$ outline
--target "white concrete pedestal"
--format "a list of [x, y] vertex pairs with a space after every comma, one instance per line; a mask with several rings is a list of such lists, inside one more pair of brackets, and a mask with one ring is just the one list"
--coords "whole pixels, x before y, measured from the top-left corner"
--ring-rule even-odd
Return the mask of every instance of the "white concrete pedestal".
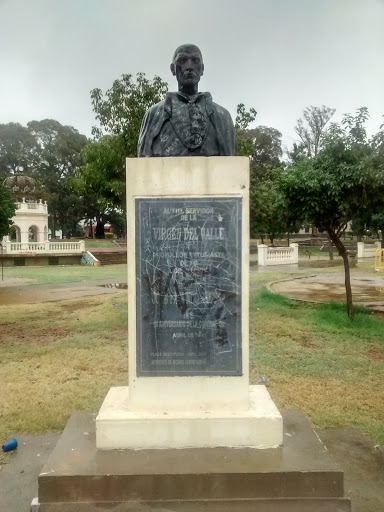
[[[282, 418], [264, 386], [249, 386], [249, 159], [244, 157], [218, 157], [200, 158], [181, 157], [177, 158], [149, 158], [127, 159], [127, 187], [128, 299], [129, 387], [112, 388], [108, 394], [96, 420], [96, 444], [98, 449], [123, 449], [214, 447], [246, 447], [271, 448], [282, 444], [283, 436]], [[153, 349], [155, 357], [163, 357], [161, 345], [153, 345], [153, 332], [148, 330], [144, 336], [141, 326], [150, 321], [151, 309], [147, 315], [143, 313], [142, 296], [137, 294], [142, 282], [155, 283], [157, 278], [154, 272], [158, 264], [151, 242], [153, 236], [169, 252], [166, 224], [156, 224], [156, 215], [147, 213], [141, 217], [140, 204], [144, 201], [174, 201], [180, 206], [173, 208], [167, 207], [164, 214], [172, 218], [173, 226], [181, 225], [180, 234], [170, 238], [180, 244], [195, 244], [199, 237], [189, 238], [189, 222], [194, 222], [199, 214], [196, 201], [215, 203], [216, 197], [221, 201], [232, 201], [230, 210], [217, 210], [214, 218], [228, 227], [218, 228], [224, 242], [217, 242], [224, 250], [234, 244], [239, 250], [231, 253], [236, 254], [237, 282], [229, 273], [229, 280], [237, 297], [238, 311], [232, 316], [240, 319], [236, 328], [241, 337], [241, 351], [232, 331], [232, 345], [228, 350], [236, 364], [237, 371], [226, 373], [221, 369], [210, 368], [206, 373], [197, 371], [190, 374], [178, 373], [172, 354], [178, 357], [177, 343], [166, 345], [174, 348], [168, 353], [173, 371], [161, 373], [158, 369], [142, 371], [140, 355]], [[198, 258], [204, 261], [205, 256], [188, 256], [186, 250], [182, 257], [170, 256], [178, 267], [198, 279], [191, 261]], [[166, 326], [168, 339], [181, 339], [188, 327], [176, 320], [173, 325]], [[214, 269], [215, 276], [226, 272], [225, 254], [219, 250]], [[201, 237], [207, 217], [195, 226]], [[168, 319], [183, 320], [183, 314], [175, 307], [176, 313]], [[142, 258], [147, 259], [145, 272], [140, 271]], [[186, 351], [182, 355], [187, 359], [196, 357]], [[199, 301], [210, 300], [211, 291]], [[163, 225], [165, 238], [158, 236]], [[206, 343], [213, 343], [213, 339], [206, 338]], [[211, 263], [207, 263], [210, 278]], [[225, 238], [230, 230], [232, 237]], [[200, 254], [198, 243], [195, 250]]]
[[111, 388], [100, 410], [96, 420], [96, 441], [98, 449], [146, 449], [189, 448], [206, 447], [211, 448], [224, 446], [233, 447], [273, 448], [282, 444], [283, 424], [281, 416], [264, 385], [249, 386], [249, 409], [245, 411], [215, 411], [153, 412], [129, 410], [128, 387], [117, 387]]

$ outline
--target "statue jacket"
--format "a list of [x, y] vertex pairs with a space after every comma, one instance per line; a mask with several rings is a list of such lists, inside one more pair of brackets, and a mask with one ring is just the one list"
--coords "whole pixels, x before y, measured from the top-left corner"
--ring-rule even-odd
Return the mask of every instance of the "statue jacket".
[[[166, 99], [149, 108], [143, 119], [138, 144], [138, 157], [165, 156], [232, 156], [236, 154], [234, 126], [229, 112], [224, 108], [213, 102], [210, 93], [198, 93], [192, 102], [187, 97], [180, 93], [167, 93]], [[191, 117], [187, 112], [192, 112]]]

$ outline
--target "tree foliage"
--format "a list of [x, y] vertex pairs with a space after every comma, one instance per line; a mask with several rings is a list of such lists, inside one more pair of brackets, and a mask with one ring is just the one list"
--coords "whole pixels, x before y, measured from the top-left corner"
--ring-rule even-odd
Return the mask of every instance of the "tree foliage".
[[260, 236], [263, 243], [265, 235], [269, 235], [272, 243], [276, 235], [284, 233], [289, 229], [287, 213], [285, 208], [284, 199], [280, 191], [275, 185], [275, 173], [281, 164], [282, 150], [282, 134], [277, 130], [271, 127], [261, 126], [250, 128], [250, 124], [256, 120], [256, 110], [251, 108], [247, 111], [244, 104], [240, 103], [237, 107], [237, 114], [235, 127], [237, 140], [237, 155], [242, 156], [248, 156], [250, 160], [250, 233], [252, 237]]
[[84, 149], [82, 154], [85, 164], [76, 170], [76, 179], [73, 183], [73, 185], [79, 193], [91, 195], [97, 198], [101, 211], [111, 206], [115, 206], [125, 208], [125, 155], [124, 142], [122, 138], [118, 136], [104, 136], [100, 140], [88, 144]]
[[35, 169], [35, 174], [40, 190], [40, 196], [48, 202], [51, 221], [51, 228], [53, 233], [58, 226], [62, 231], [63, 235], [72, 232], [78, 221], [83, 218], [83, 200], [73, 189], [71, 185], [71, 179], [82, 162], [81, 151], [86, 145], [88, 141], [85, 135], [80, 134], [73, 126], [65, 126], [54, 120], [46, 119], [41, 121], [32, 121], [27, 125], [30, 132], [38, 143], [38, 164]]
[[10, 190], [3, 186], [0, 182], [0, 243], [3, 236], [8, 235], [12, 224], [12, 220], [11, 220], [15, 213], [16, 208], [15, 203], [11, 196]]
[[25, 126], [16, 123], [0, 124], [0, 166], [2, 178], [10, 176], [18, 165], [22, 165], [26, 174], [36, 177], [37, 187], [37, 193], [41, 199], [47, 200], [50, 214], [49, 221], [52, 232], [59, 228], [65, 233], [72, 230], [83, 215], [83, 200], [71, 187], [69, 181], [76, 169], [82, 163], [81, 151], [87, 143], [87, 138], [71, 126], [65, 126], [52, 119], [47, 119], [40, 121], [31, 121]]
[[384, 207], [383, 210], [379, 212], [374, 213], [371, 217], [369, 224], [370, 228], [371, 228], [376, 231], [379, 236], [380, 233], [381, 241], [381, 248], [384, 249]]
[[246, 111], [245, 105], [241, 103], [237, 105], [237, 112], [235, 122], [236, 146], [237, 144], [236, 152], [238, 156], [246, 156], [251, 157], [253, 150], [253, 137], [249, 133], [249, 125], [255, 121], [257, 114], [256, 110], [253, 107]]
[[341, 239], [349, 221], [355, 216], [363, 216], [368, 213], [381, 212], [384, 207], [384, 164], [382, 139], [380, 133], [368, 140], [364, 124], [368, 118], [367, 108], [359, 108], [355, 115], [346, 115], [341, 125], [333, 124], [324, 138], [323, 147], [315, 158], [302, 158], [294, 165], [282, 172], [279, 178], [279, 185], [286, 198], [289, 210], [297, 220], [305, 219], [311, 222], [321, 230], [325, 230], [343, 258], [344, 264], [348, 314], [353, 319], [353, 308], [350, 281], [348, 255]]
[[98, 88], [91, 90], [91, 97], [93, 108], [100, 126], [92, 129], [94, 140], [83, 150], [84, 165], [77, 171], [75, 187], [81, 193], [94, 194], [98, 199], [101, 209], [116, 207], [125, 209], [125, 157], [136, 157], [138, 139], [142, 120], [146, 111], [152, 106], [163, 99], [167, 91], [167, 83], [157, 76], [151, 80], [147, 79], [144, 73], [137, 73], [135, 82], [131, 74], [125, 74], [119, 79], [114, 81], [111, 88], [104, 93]]
[[0, 182], [12, 174], [14, 170], [18, 165], [23, 167], [27, 171], [35, 168], [38, 162], [38, 158], [39, 148], [37, 140], [28, 128], [18, 123], [8, 123], [6, 124], [0, 124]]
[[100, 88], [92, 89], [91, 94], [92, 106], [101, 127], [93, 127], [93, 134], [96, 139], [100, 139], [103, 135], [110, 135], [121, 136], [123, 140], [125, 152], [123, 157], [133, 157], [137, 156], [137, 148], [138, 138], [142, 120], [146, 111], [152, 106], [162, 100], [165, 96], [168, 86], [160, 77], [156, 76], [151, 80], [147, 79], [144, 73], [137, 73], [135, 82], [131, 74], [123, 74], [121, 78], [114, 81], [111, 88], [106, 91], [104, 95]]

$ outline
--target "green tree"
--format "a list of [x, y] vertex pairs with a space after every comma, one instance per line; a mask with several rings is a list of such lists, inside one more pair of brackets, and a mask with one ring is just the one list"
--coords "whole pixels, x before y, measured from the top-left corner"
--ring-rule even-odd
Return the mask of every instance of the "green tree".
[[123, 140], [125, 149], [124, 157], [133, 157], [137, 156], [137, 146], [141, 123], [145, 113], [149, 108], [163, 99], [167, 91], [168, 85], [160, 77], [155, 76], [152, 81], [147, 79], [144, 73], [137, 73], [135, 82], [131, 74], [123, 74], [121, 78], [113, 82], [112, 87], [104, 93], [98, 88], [92, 89], [91, 94], [92, 106], [101, 127], [93, 127], [93, 134], [96, 139], [100, 139], [103, 135], [112, 135], [121, 136]]
[[104, 93], [98, 88], [92, 89], [91, 94], [92, 104], [99, 126], [92, 129], [94, 139], [83, 151], [84, 164], [76, 173], [77, 182], [75, 186], [78, 192], [82, 193], [95, 194], [99, 201], [101, 209], [105, 211], [109, 207], [117, 207], [125, 210], [125, 157], [136, 157], [138, 139], [142, 120], [146, 111], [152, 106], [163, 99], [167, 91], [167, 83], [157, 76], [148, 81], [144, 73], [137, 73], [135, 82], [131, 74], [124, 74], [120, 79], [113, 82], [112, 87]]
[[297, 164], [286, 169], [279, 175], [279, 185], [285, 197], [290, 212], [297, 220], [307, 219], [321, 230], [325, 230], [342, 257], [344, 262], [347, 311], [351, 319], [354, 315], [348, 255], [341, 238], [350, 220], [355, 216], [362, 216], [367, 212], [381, 211], [384, 207], [384, 161], [382, 147], [377, 141], [381, 139], [377, 135], [369, 141], [364, 127], [369, 114], [366, 108], [359, 108], [355, 116], [349, 115], [345, 116], [341, 125], [332, 124], [324, 140], [323, 147], [315, 158], [301, 158]]
[[253, 153], [254, 148], [254, 144], [253, 137], [249, 132], [249, 125], [255, 121], [257, 114], [256, 110], [253, 107], [246, 111], [245, 105], [241, 103], [237, 105], [237, 112], [235, 122], [236, 146], [237, 146], [236, 150], [237, 156], [246, 156], [251, 157]]
[[268, 171], [274, 169], [280, 165], [280, 161], [283, 154], [282, 147], [282, 134], [275, 128], [264, 126], [257, 126], [256, 128], [248, 130], [248, 134], [253, 138], [253, 151], [251, 157], [251, 162], [252, 166], [255, 170], [259, 170], [259, 174], [264, 175], [268, 174]]
[[65, 126], [52, 119], [46, 119], [41, 121], [30, 121], [27, 126], [29, 131], [38, 143], [38, 162], [34, 171], [39, 190], [39, 195], [48, 202], [50, 217], [51, 229], [53, 234], [57, 228], [62, 230], [63, 236], [70, 233], [79, 220], [83, 218], [83, 200], [73, 189], [70, 181], [76, 170], [82, 163], [81, 151], [86, 145], [88, 141], [85, 135], [80, 134], [73, 126]]
[[111, 223], [113, 233], [119, 237], [126, 237], [126, 232], [127, 228], [126, 223], [126, 216], [125, 212], [116, 208], [107, 210], [106, 215], [107, 222]]
[[52, 232], [60, 228], [64, 234], [73, 231], [76, 224], [83, 216], [84, 207], [82, 198], [69, 186], [69, 178], [73, 175], [76, 168], [82, 163], [81, 156], [81, 150], [87, 143], [87, 138], [71, 126], [63, 126], [57, 121], [49, 119], [39, 121], [31, 121], [25, 126], [15, 123], [11, 123], [0, 125], [0, 175], [2, 179], [11, 175], [16, 166], [22, 165], [26, 173], [36, 178], [37, 184], [37, 193], [40, 198], [47, 200], [50, 214], [49, 222]]
[[268, 235], [272, 244], [276, 236], [280, 236], [288, 231], [286, 211], [283, 195], [277, 187], [274, 181], [271, 179], [265, 182], [261, 182], [256, 186], [251, 187], [250, 194], [250, 225], [251, 237], [255, 238], [259, 235], [263, 244], [265, 235]]
[[72, 184], [80, 194], [88, 194], [96, 197], [101, 210], [104, 210], [110, 206], [125, 208], [125, 147], [123, 138], [118, 136], [104, 136], [97, 141], [92, 142], [84, 148], [82, 154], [85, 164], [77, 169], [75, 173], [76, 180]]
[[352, 217], [352, 221], [351, 228], [352, 234], [357, 236], [357, 241], [360, 242], [366, 234], [368, 228], [371, 227], [372, 217], [372, 213], [368, 211], [364, 211], [364, 212], [359, 214]]
[[6, 124], [0, 124], [0, 182], [2, 183], [6, 177], [10, 176], [18, 165], [21, 165], [27, 173], [31, 169], [35, 168], [39, 160], [38, 155], [39, 149], [37, 140], [28, 128], [18, 123], [8, 123]]
[[237, 106], [237, 114], [235, 127], [237, 140], [237, 155], [242, 156], [248, 156], [250, 160], [250, 237], [260, 236], [263, 244], [264, 238], [268, 233], [272, 244], [275, 237], [289, 230], [289, 223], [283, 197], [279, 189], [275, 185], [275, 175], [281, 165], [282, 149], [282, 134], [274, 128], [265, 126], [258, 126], [250, 129], [250, 124], [254, 122], [257, 114], [254, 108], [247, 111], [242, 103]]
[[372, 215], [370, 223], [370, 225], [374, 231], [375, 230], [380, 237], [381, 239], [381, 248], [384, 249], [384, 211], [382, 211]]
[[10, 190], [3, 186], [0, 182], [0, 243], [3, 236], [8, 235], [12, 224], [12, 220], [11, 220], [15, 213], [16, 207], [15, 203], [11, 196]]

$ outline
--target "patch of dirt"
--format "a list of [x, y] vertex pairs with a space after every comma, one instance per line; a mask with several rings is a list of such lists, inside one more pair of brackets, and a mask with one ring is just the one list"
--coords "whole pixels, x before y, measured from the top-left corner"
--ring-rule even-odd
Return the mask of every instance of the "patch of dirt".
[[279, 337], [280, 340], [286, 338], [290, 339], [293, 341], [306, 348], [313, 348], [313, 349], [317, 348], [316, 344], [312, 343], [306, 335], [302, 335], [298, 334], [297, 336], [287, 335], [286, 335]]
[[113, 332], [123, 335], [127, 335], [128, 331], [128, 327], [126, 326], [127, 327], [123, 327], [113, 328]]
[[382, 320], [384, 320], [384, 311], [373, 311], [370, 316], [377, 319]]
[[368, 357], [375, 360], [384, 360], [384, 349], [373, 349], [369, 351], [368, 352]]
[[317, 348], [316, 344], [315, 344], [310, 341], [309, 341], [308, 337], [304, 336], [302, 336], [294, 340], [296, 341], [302, 346], [307, 348], [311, 348], [315, 349]]
[[84, 300], [80, 301], [82, 302], [70, 303], [71, 304], [66, 303], [62, 303], [60, 304], [60, 308], [65, 311], [75, 312], [81, 309], [88, 309], [94, 307], [94, 304], [92, 304]]
[[25, 345], [29, 344], [36, 346], [47, 345], [57, 340], [65, 337], [71, 334], [71, 330], [66, 328], [52, 327], [39, 331], [29, 331], [27, 326], [19, 326], [12, 324], [8, 324], [10, 325], [6, 332], [3, 332], [0, 341], [0, 346]]

